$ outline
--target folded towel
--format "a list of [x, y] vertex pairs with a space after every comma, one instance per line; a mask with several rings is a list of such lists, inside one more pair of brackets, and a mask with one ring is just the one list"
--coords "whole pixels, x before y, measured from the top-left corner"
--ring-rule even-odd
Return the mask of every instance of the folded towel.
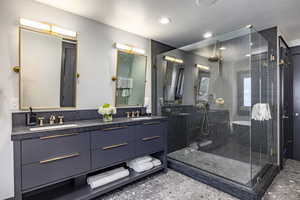
[[89, 184], [94, 181], [107, 177], [111, 176], [111, 175], [121, 172], [126, 171], [128, 170], [123, 167], [119, 167], [121, 168], [117, 168], [113, 170], [108, 171], [103, 173], [88, 177], [87, 179], [87, 183]]
[[270, 107], [268, 103], [258, 103], [254, 105], [252, 109], [252, 114], [251, 118], [254, 120], [261, 121], [269, 120], [272, 119], [271, 114]]
[[142, 172], [152, 169], [154, 166], [152, 162], [151, 161], [149, 162], [142, 163], [132, 166], [131, 168], [135, 171], [139, 173]]
[[107, 184], [118, 180], [129, 176], [129, 170], [125, 170], [127, 169], [123, 170], [122, 170], [115, 173], [111, 174], [111, 172], [107, 172], [111, 175], [106, 175], [98, 179], [94, 179], [93, 181], [88, 181], [89, 184], [92, 189], [102, 186]]
[[160, 160], [155, 158], [153, 158], [152, 163], [154, 167], [160, 166], [162, 164]]
[[128, 162], [127, 161], [127, 166], [131, 168], [134, 166], [148, 162], [151, 162], [152, 161], [152, 157], [150, 156], [143, 156], [145, 157], [140, 157], [135, 159]]

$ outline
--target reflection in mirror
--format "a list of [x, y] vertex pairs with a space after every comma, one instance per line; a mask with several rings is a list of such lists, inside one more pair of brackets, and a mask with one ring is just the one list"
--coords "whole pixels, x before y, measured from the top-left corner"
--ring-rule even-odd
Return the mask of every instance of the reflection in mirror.
[[77, 42], [73, 40], [69, 40], [52, 35], [29, 30], [21, 28], [20, 31], [20, 63], [21, 67], [20, 92], [20, 104], [21, 109], [27, 109], [31, 107], [35, 109], [45, 109], [67, 107], [76, 107], [76, 72]]
[[118, 51], [117, 60], [117, 73], [116, 96], [116, 107], [137, 106], [144, 106], [145, 90], [146, 66], [147, 61], [147, 57], [143, 55], [133, 54], [121, 51]]
[[172, 62], [167, 62], [167, 64], [165, 72], [165, 76], [164, 93], [164, 98], [165, 104], [181, 104], [182, 102], [183, 93], [184, 75], [184, 69], [183, 65], [178, 63]]
[[197, 104], [204, 101], [205, 102], [209, 101], [208, 100], [209, 94], [209, 89], [210, 75], [208, 71], [204, 71], [199, 69], [195, 87], [196, 89], [196, 96], [195, 94], [196, 100], [196, 104]]

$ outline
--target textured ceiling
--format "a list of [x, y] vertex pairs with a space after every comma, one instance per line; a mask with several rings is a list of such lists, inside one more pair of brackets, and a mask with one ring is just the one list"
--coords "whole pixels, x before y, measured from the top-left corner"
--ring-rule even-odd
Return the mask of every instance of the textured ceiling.
[[[179, 47], [202, 40], [202, 34], [210, 30], [215, 34], [220, 34], [232, 31], [252, 23], [257, 30], [277, 25], [287, 41], [295, 40], [300, 38], [300, 14], [299, 10], [300, 6], [300, 0], [218, 0], [215, 4], [211, 5], [205, 3], [197, 5], [195, 0], [35, 0], [42, 3], [68, 11], [78, 15], [84, 16], [126, 31], [163, 42], [174, 46]], [[165, 25], [158, 24], [158, 19], [162, 16], [171, 17], [172, 23]]]

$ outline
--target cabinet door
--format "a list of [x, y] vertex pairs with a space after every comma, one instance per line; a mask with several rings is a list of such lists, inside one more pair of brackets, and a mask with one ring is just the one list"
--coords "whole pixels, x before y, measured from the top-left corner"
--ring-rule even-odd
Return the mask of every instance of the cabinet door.
[[45, 160], [41, 160], [40, 162], [29, 164], [22, 166], [22, 189], [24, 190], [50, 183], [62, 179], [82, 173], [90, 169], [90, 154], [89, 150], [84, 152], [74, 152], [55, 157]]
[[166, 124], [162, 122], [156, 121], [152, 122], [146, 122], [136, 128], [136, 155], [138, 156], [147, 155], [164, 150], [165, 150], [166, 146], [165, 138], [166, 136]]
[[59, 156], [76, 152], [81, 152], [90, 150], [90, 138], [88, 133], [84, 133], [80, 134], [76, 133], [64, 133], [62, 134], [55, 134], [50, 136], [33, 139], [26, 140], [22, 141], [22, 165], [29, 164], [43, 160]]
[[92, 168], [95, 169], [102, 168], [119, 162], [126, 161], [134, 157], [134, 127], [130, 126], [122, 126], [118, 127], [113, 127], [105, 129], [98, 131], [91, 132], [92, 148]]

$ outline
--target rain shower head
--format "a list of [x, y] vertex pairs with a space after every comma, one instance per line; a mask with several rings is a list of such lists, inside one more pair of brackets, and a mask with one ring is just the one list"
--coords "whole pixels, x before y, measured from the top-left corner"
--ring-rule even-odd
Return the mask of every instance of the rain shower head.
[[217, 43], [215, 43], [213, 48], [213, 52], [212, 57], [211, 55], [208, 59], [209, 62], [218, 62], [220, 59], [219, 55], [218, 57], [217, 49], [218, 45], [218, 41], [215, 42]]
[[208, 58], [208, 61], [211, 62], [218, 62], [220, 60], [218, 56], [212, 56]]

